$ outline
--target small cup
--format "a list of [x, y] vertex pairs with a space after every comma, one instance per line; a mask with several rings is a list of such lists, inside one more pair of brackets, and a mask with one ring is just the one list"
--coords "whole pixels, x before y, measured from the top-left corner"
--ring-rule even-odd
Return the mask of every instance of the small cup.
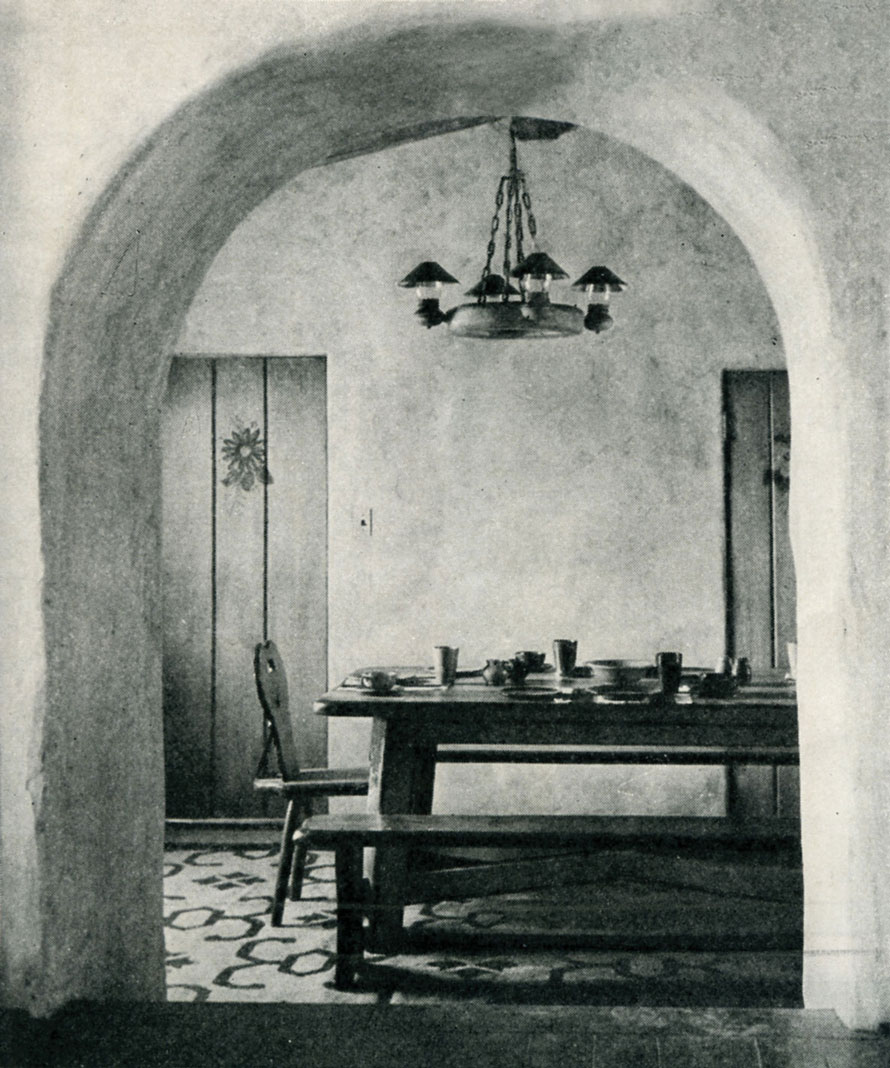
[[682, 654], [678, 652], [659, 652], [656, 656], [656, 662], [662, 694], [670, 697], [678, 693], [681, 682], [682, 672]]
[[554, 662], [557, 673], [563, 677], [570, 677], [575, 669], [577, 653], [577, 641], [565, 639], [555, 639], [553, 643]]
[[459, 648], [443, 645], [435, 646], [434, 675], [436, 684], [447, 686], [453, 685], [455, 681], [458, 661]]
[[504, 668], [506, 672], [507, 680], [516, 686], [522, 686], [529, 671], [527, 664], [521, 657], [518, 656], [511, 659], [504, 661]]
[[394, 689], [396, 682], [396, 678], [392, 673], [380, 670], [371, 670], [363, 673], [360, 678], [360, 683], [362, 688], [367, 689], [376, 694], [385, 694], [390, 692]]
[[752, 671], [750, 661], [747, 657], [740, 657], [733, 660], [732, 674], [739, 686], [744, 686], [749, 684], [752, 680]]
[[542, 652], [526, 650], [516, 652], [515, 656], [515, 660], [522, 663], [526, 668], [528, 673], [533, 673], [542, 671], [545, 665], [546, 658], [546, 654]]

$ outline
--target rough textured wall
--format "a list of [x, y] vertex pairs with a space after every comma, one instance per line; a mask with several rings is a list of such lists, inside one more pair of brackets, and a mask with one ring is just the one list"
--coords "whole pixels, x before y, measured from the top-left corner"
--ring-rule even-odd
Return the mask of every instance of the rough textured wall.
[[[688, 664], [711, 664], [724, 651], [721, 370], [783, 366], [776, 317], [749, 256], [723, 219], [674, 176], [632, 148], [580, 128], [553, 142], [519, 143], [538, 226], [539, 243], [571, 274], [567, 283], [553, 285], [554, 300], [584, 302], [568, 285], [593, 263], [607, 262], [630, 286], [613, 300], [614, 330], [565, 340], [492, 342], [453, 338], [444, 327], [427, 331], [414, 319], [415, 295], [395, 284], [418, 260], [435, 257], [462, 281], [443, 295], [443, 307], [459, 303], [482, 269], [498, 178], [506, 169], [509, 140], [504, 121], [399, 147], [306, 172], [255, 209], [220, 251], [193, 303], [177, 347], [184, 352], [327, 353], [329, 382], [330, 567], [330, 661], [333, 680], [364, 662], [425, 663], [437, 641], [459, 645], [465, 667], [527, 647], [549, 649], [552, 637], [577, 636], [581, 658], [621, 656], [651, 660], [659, 648], [682, 648]], [[442, 807], [498, 809], [513, 806], [719, 811], [723, 775], [662, 769], [499, 769], [500, 797], [490, 776], [447, 767]], [[367, 724], [333, 723], [332, 761], [352, 764], [367, 757]], [[373, 537], [359, 522], [373, 508]]]
[[[547, 25], [497, 5], [481, 8], [489, 24], [470, 25], [480, 10], [389, 9], [386, 19], [444, 20], [435, 32], [414, 31], [377, 47], [362, 27], [334, 39], [320, 65], [282, 4], [191, 4], [187, 19], [176, 6], [144, 11], [91, 0], [74, 11], [29, 3], [5, 40], [12, 68], [29, 65], [15, 120], [13, 188], [18, 206], [6, 252], [18, 283], [7, 323], [4, 363], [16, 388], [4, 391], [4, 439], [14, 493], [4, 518], [21, 552], [2, 561], [3, 594], [22, 629], [4, 641], [2, 791], [4, 999], [44, 1009], [72, 997], [159, 993], [161, 939], [150, 930], [160, 912], [160, 744], [152, 718], [161, 704], [154, 665], [156, 503], [151, 490], [150, 430], [163, 385], [166, 357], [210, 259], [245, 213], [304, 166], [395, 142], [425, 123], [520, 111], [571, 118], [626, 137], [679, 172], [727, 217], [748, 247], [774, 301], [789, 359], [796, 441], [792, 478], [802, 605], [800, 654], [807, 904], [807, 1004], [835, 1006], [849, 1023], [872, 1027], [890, 1012], [887, 812], [890, 808], [883, 670], [887, 621], [886, 540], [886, 233], [874, 222], [886, 216], [886, 8], [870, 2], [709, 3], [656, 5], [612, 4], [601, 22], [587, 3], [548, 10]], [[243, 72], [177, 116], [138, 154], [133, 149], [177, 103], [273, 42], [297, 41], [263, 68], [270, 79]], [[103, 558], [132, 613], [112, 619], [132, 647], [136, 669], [126, 709], [120, 708], [119, 662], [108, 636]], [[66, 248], [73, 251], [53, 300], [41, 455], [36, 451], [37, 369], [50, 295]], [[139, 285], [106, 285], [140, 233]], [[125, 793], [104, 792], [102, 772], [117, 762]], [[115, 715], [131, 726], [128, 751], [119, 752]], [[42, 531], [37, 521], [37, 462], [44, 464]], [[107, 475], [101, 465], [125, 436], [133, 438]], [[75, 229], [97, 197], [100, 204], [77, 240]], [[78, 570], [99, 578], [95, 595]], [[96, 538], [96, 517], [109, 524]]]

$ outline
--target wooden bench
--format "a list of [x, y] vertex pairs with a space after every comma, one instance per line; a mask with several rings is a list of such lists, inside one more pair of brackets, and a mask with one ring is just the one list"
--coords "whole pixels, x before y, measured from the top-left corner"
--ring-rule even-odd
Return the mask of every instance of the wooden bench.
[[531, 763], [562, 764], [647, 764], [724, 765], [792, 766], [800, 764], [798, 747], [781, 746], [651, 745], [579, 745], [445, 744], [437, 747], [436, 760], [442, 763]]
[[352, 986], [362, 962], [364, 947], [364, 917], [373, 906], [363, 875], [363, 852], [364, 848], [511, 847], [568, 847], [585, 851], [632, 846], [682, 847], [707, 843], [749, 848], [796, 848], [799, 842], [799, 821], [785, 818], [747, 819], [741, 820], [724, 817], [624, 816], [504, 816], [342, 814], [311, 816], [295, 835], [315, 848], [334, 850], [337, 900], [337, 959], [334, 985], [344, 989]]

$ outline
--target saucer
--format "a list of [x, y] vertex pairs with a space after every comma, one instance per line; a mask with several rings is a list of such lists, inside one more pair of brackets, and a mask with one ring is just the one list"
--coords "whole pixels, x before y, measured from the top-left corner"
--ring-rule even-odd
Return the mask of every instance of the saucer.
[[594, 700], [600, 703], [649, 703], [653, 698], [662, 696], [660, 691], [633, 689], [603, 688], [592, 692]]

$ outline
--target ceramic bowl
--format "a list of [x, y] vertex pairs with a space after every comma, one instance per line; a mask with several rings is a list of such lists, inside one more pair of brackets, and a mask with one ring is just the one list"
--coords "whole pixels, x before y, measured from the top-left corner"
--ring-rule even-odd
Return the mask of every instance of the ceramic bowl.
[[637, 661], [618, 659], [588, 661], [587, 665], [592, 669], [594, 685], [615, 687], [621, 689], [630, 689], [643, 685], [644, 681], [657, 676], [657, 670], [653, 664], [643, 661]]

